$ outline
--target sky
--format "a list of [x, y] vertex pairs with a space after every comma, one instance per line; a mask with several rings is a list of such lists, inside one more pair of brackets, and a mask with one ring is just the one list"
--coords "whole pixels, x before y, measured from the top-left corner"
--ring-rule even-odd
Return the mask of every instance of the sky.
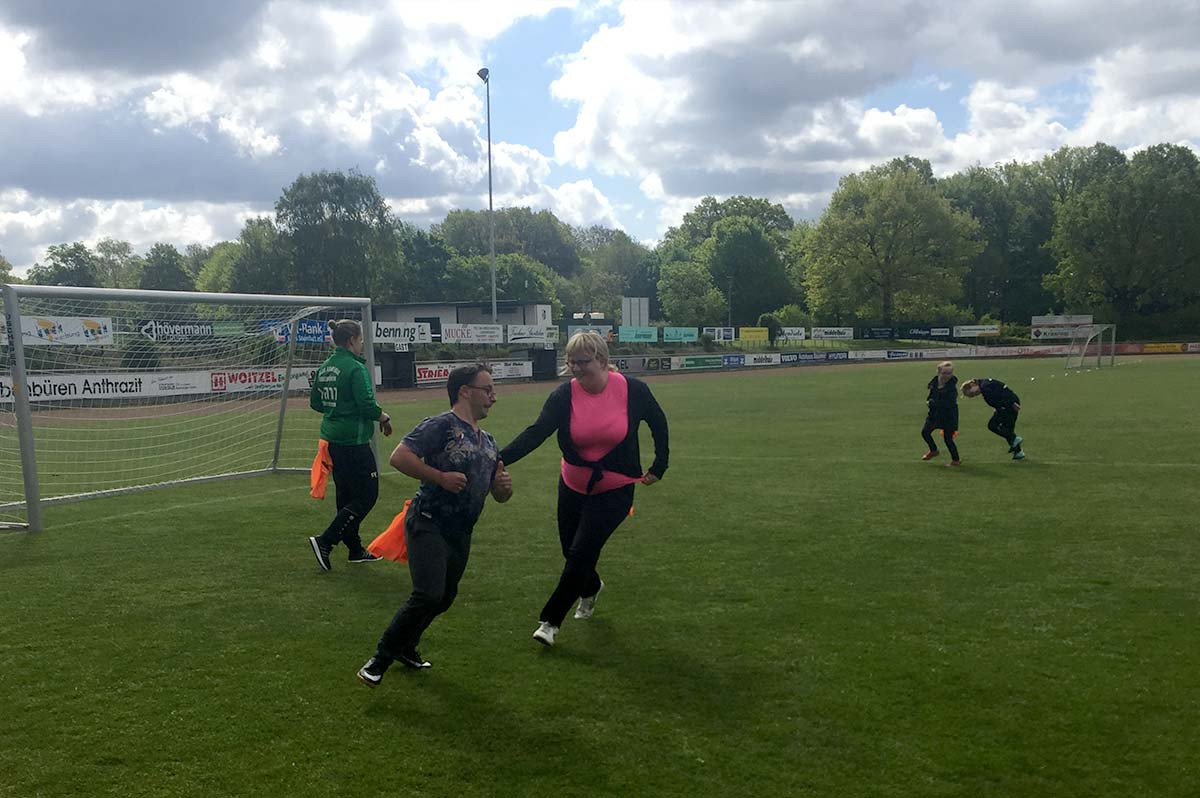
[[0, 0], [0, 252], [22, 275], [52, 244], [118, 238], [143, 253], [160, 240], [183, 247], [236, 238], [246, 218], [270, 214], [284, 188], [305, 172], [355, 169], [372, 177], [398, 217], [425, 228], [453, 209], [488, 208], [486, 88], [475, 72], [489, 68], [494, 205], [548, 209], [567, 224], [616, 227], [651, 246], [704, 196], [752, 195], [778, 201], [796, 219], [817, 219], [841, 177], [906, 153], [928, 159], [940, 176], [977, 164], [1034, 160], [1061, 147], [1106, 142], [1130, 153], [1161, 141], [1200, 148], [1200, 0], [1039, 0], [871, 0], [490, 0], [343, 0]]

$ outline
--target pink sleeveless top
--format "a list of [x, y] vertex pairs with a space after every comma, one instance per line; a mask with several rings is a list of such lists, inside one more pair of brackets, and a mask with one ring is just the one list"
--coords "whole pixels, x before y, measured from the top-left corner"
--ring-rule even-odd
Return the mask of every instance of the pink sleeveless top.
[[[570, 433], [572, 442], [582, 458], [591, 461], [598, 461], [623, 441], [628, 432], [628, 384], [624, 376], [617, 372], [609, 372], [605, 388], [600, 394], [591, 394], [582, 388], [574, 378], [571, 382], [571, 400]], [[587, 486], [593, 472], [590, 468], [570, 464], [562, 460], [562, 477], [567, 487], [579, 493], [588, 494]], [[591, 494], [598, 494], [640, 481], [640, 478], [604, 470], [602, 477], [592, 489]]]

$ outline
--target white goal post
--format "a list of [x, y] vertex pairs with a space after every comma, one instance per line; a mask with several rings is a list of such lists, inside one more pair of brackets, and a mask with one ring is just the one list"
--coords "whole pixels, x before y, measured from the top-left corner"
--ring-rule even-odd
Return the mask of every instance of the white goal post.
[[[1116, 324], [1092, 324], [1075, 327], [1067, 350], [1066, 368], [1080, 368], [1090, 364], [1093, 354], [1095, 358], [1095, 367], [1113, 366], [1115, 362], [1115, 336]], [[1106, 339], [1107, 337], [1107, 364], [1103, 363], [1105, 359]]]
[[368, 298], [233, 294], [18, 285], [3, 285], [4, 316], [0, 326], [0, 528], [42, 529], [44, 505], [174, 485], [284, 471], [309, 471], [319, 441], [315, 417], [307, 408], [311, 374], [332, 350], [327, 322], [346, 317], [362, 322], [368, 372], [374, 374], [371, 305]]

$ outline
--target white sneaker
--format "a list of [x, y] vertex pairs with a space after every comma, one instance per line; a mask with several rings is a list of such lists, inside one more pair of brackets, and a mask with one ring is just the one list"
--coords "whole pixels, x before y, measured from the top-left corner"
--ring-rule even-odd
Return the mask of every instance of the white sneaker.
[[555, 643], [555, 637], [560, 628], [544, 621], [542, 621], [533, 635], [533, 639], [542, 644], [548, 647], [552, 647]]
[[592, 618], [596, 601], [600, 593], [605, 586], [601, 579], [600, 586], [595, 594], [589, 597], [584, 597], [580, 599], [578, 606], [574, 614], [574, 619], [588, 619]]

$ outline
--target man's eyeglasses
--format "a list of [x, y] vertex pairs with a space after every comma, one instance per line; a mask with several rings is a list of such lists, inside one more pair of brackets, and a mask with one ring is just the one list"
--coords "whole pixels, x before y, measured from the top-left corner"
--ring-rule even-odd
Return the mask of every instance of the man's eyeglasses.
[[493, 396], [495, 395], [495, 390], [494, 386], [480, 386], [468, 384], [465, 387], [471, 388], [483, 391], [488, 395]]

